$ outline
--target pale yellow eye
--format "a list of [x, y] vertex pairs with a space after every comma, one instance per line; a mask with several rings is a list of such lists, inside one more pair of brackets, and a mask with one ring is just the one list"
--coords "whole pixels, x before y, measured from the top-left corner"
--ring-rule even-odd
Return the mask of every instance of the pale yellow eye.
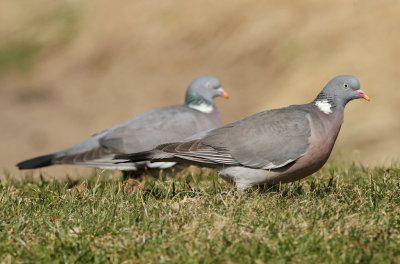
[[211, 88], [211, 83], [209, 82], [207, 82], [206, 85], [208, 88]]
[[344, 88], [348, 88], [350, 86], [346, 83], [344, 83], [343, 86]]

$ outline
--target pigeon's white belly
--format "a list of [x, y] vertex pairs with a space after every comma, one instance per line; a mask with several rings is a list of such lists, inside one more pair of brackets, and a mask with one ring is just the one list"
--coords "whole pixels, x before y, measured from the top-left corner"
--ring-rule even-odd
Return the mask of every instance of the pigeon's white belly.
[[235, 183], [239, 191], [240, 190], [244, 190], [252, 187], [266, 184], [267, 185], [272, 185], [281, 183], [291, 182], [299, 179], [303, 177], [296, 177], [291, 173], [290, 169], [284, 170], [279, 172], [268, 170], [259, 169], [255, 169], [238, 166], [233, 166], [231, 167], [223, 168], [219, 170], [219, 175], [225, 180], [232, 183]]
[[254, 169], [236, 166], [229, 167], [223, 168], [219, 170], [219, 174], [225, 181], [232, 182], [236, 184], [238, 190], [242, 191], [253, 186], [265, 184], [268, 180], [268, 175], [269, 171], [264, 170], [260, 169]]

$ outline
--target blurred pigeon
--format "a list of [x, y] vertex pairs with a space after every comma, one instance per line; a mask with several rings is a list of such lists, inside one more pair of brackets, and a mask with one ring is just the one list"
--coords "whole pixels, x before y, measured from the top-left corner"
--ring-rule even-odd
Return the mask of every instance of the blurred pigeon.
[[222, 178], [236, 184], [238, 190], [244, 190], [252, 186], [271, 185], [295, 181], [303, 178], [319, 170], [327, 160], [333, 147], [343, 121], [344, 106], [351, 100], [361, 98], [369, 100], [368, 96], [361, 90], [359, 81], [354, 76], [344, 75], [333, 79], [326, 85], [313, 102], [302, 105], [293, 105], [288, 107], [261, 112], [207, 132], [192, 136], [193, 140], [187, 140], [176, 143], [168, 143], [157, 146], [154, 150], [139, 153], [116, 155], [115, 159], [123, 159], [136, 162], [143, 160], [177, 162], [183, 162], [203, 166], [216, 168]]
[[170, 162], [151, 163], [144, 161], [137, 163], [114, 164], [113, 158], [115, 154], [137, 152], [151, 149], [160, 144], [168, 142], [181, 140], [201, 131], [208, 130], [221, 126], [221, 119], [219, 111], [213, 101], [213, 97], [222, 96], [228, 99], [228, 95], [221, 87], [220, 82], [216, 77], [210, 76], [199, 76], [191, 82], [187, 90], [185, 100], [185, 104], [165, 107], [155, 109], [145, 112], [122, 123], [101, 131], [95, 134], [81, 143], [70, 148], [52, 154], [41, 156], [18, 163], [17, 165], [19, 169], [32, 169], [61, 164], [73, 165], [83, 167], [93, 167], [105, 169], [114, 169], [140, 172], [144, 169], [156, 168], [157, 169], [163, 169], [172, 167], [176, 163]]

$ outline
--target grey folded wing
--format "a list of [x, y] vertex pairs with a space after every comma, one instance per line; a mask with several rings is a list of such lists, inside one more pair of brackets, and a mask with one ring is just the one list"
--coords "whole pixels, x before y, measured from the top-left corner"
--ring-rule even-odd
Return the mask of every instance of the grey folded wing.
[[199, 112], [182, 105], [183, 106], [176, 106], [166, 107], [149, 111], [110, 129], [99, 141], [100, 145], [116, 153], [125, 153], [145, 151], [152, 149], [158, 145], [167, 142], [173, 142], [182, 140], [198, 132], [212, 128], [218, 127], [220, 123]]
[[245, 118], [238, 121], [210, 131], [203, 138], [187, 142], [166, 144], [158, 146], [156, 149], [164, 152], [171, 153], [176, 157], [200, 163], [223, 166], [226, 165], [240, 165], [252, 168], [263, 169], [276, 169], [295, 161], [304, 155], [307, 151], [309, 147], [309, 139], [311, 135], [310, 116], [307, 112], [294, 106], [290, 107], [262, 112]]

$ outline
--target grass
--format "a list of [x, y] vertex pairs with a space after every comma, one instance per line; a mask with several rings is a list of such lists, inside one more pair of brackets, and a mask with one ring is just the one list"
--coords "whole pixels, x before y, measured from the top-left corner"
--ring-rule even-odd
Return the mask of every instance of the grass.
[[76, 262], [177, 263], [282, 263], [287, 262], [302, 263], [306, 262], [351, 263], [400, 263], [400, 168], [394, 164], [391, 168], [367, 168], [354, 165], [340, 166], [327, 165], [322, 171], [302, 181], [284, 185], [272, 191], [256, 190], [241, 194], [212, 174], [190, 176], [164, 181], [148, 178], [144, 185], [132, 180], [123, 182], [119, 179], [100, 175], [76, 182], [70, 180], [58, 181], [35, 181], [28, 179], [17, 181], [10, 178], [3, 181], [0, 187], [0, 262], [55, 262], [72, 263]]

